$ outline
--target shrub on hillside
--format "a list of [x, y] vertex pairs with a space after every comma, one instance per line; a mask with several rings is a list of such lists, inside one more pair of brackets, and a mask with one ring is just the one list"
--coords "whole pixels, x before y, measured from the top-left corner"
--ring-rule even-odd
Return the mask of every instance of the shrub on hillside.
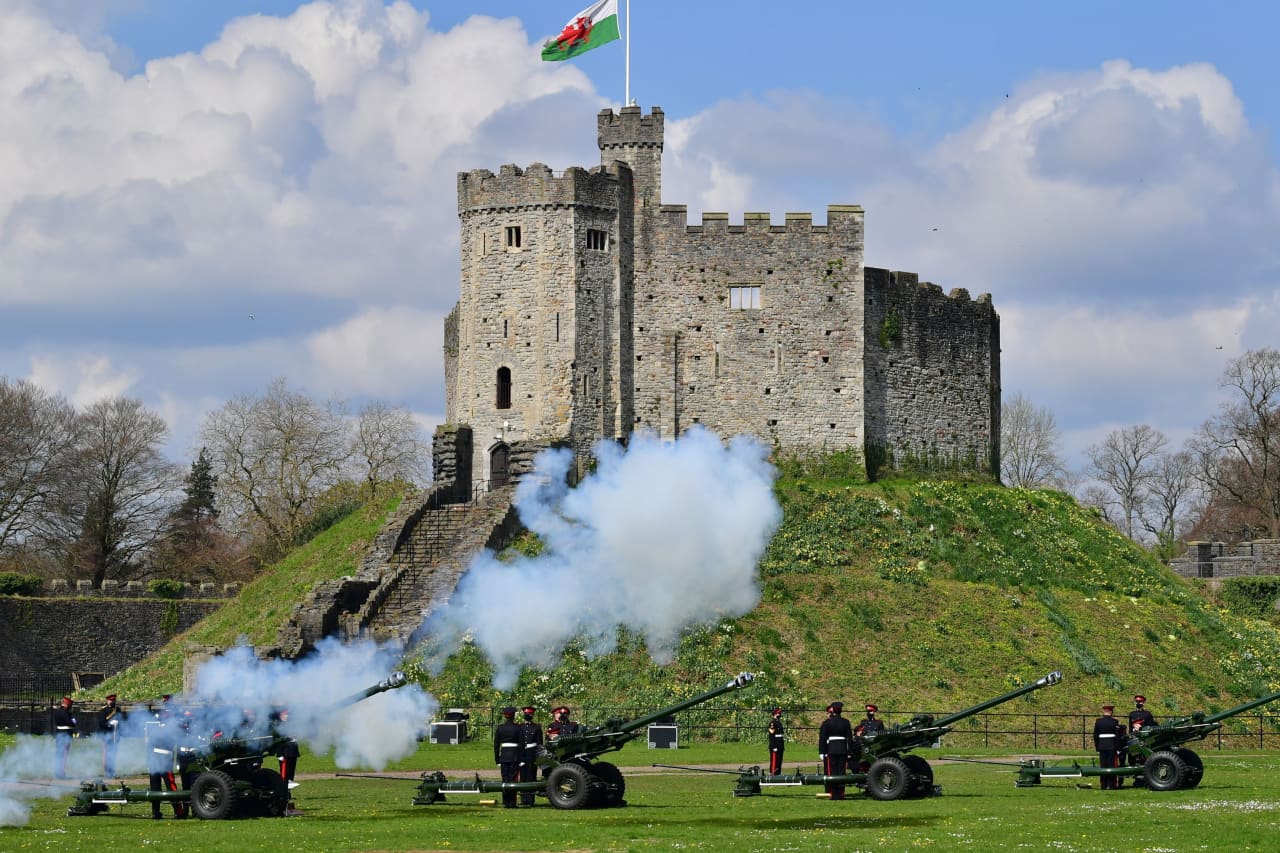
[[182, 582], [170, 579], [157, 579], [149, 582], [148, 587], [148, 592], [159, 598], [168, 599], [177, 599], [182, 597], [184, 593], [184, 586]]
[[1224, 579], [1221, 590], [1221, 601], [1231, 610], [1240, 615], [1261, 618], [1276, 615], [1276, 602], [1280, 599], [1280, 577], [1270, 576], [1266, 577], [1240, 577]]
[[43, 579], [37, 576], [20, 574], [15, 572], [0, 572], [0, 595], [31, 596], [39, 596], [43, 587]]

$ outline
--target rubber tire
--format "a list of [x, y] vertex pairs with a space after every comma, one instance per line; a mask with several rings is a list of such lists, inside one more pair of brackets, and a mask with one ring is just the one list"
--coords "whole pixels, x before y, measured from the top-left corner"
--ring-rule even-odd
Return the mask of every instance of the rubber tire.
[[870, 766], [866, 784], [868, 793], [876, 800], [889, 801], [900, 799], [908, 793], [910, 773], [906, 764], [900, 759], [894, 756], [886, 756], [875, 761]]
[[587, 768], [575, 763], [566, 763], [557, 766], [550, 771], [547, 782], [548, 799], [553, 806], [560, 809], [573, 810], [589, 807], [592, 801], [593, 779]]
[[625, 806], [625, 780], [622, 773], [614, 764], [607, 762], [593, 762], [589, 771], [597, 777], [601, 786], [598, 790], [599, 805], [605, 808]]
[[1180, 748], [1174, 751], [1186, 764], [1188, 769], [1187, 777], [1183, 789], [1192, 789], [1199, 785], [1203, 777], [1204, 769], [1202, 760], [1196, 752], [1186, 748]]
[[277, 773], [265, 768], [260, 768], [251, 774], [250, 781], [255, 790], [257, 798], [254, 802], [255, 814], [266, 817], [283, 817], [288, 807], [290, 796], [287, 782]]
[[198, 776], [192, 786], [190, 805], [196, 816], [203, 820], [218, 820], [229, 819], [235, 815], [238, 809], [238, 792], [230, 776], [221, 771], [209, 771]]
[[907, 797], [914, 798], [925, 798], [933, 795], [934, 779], [932, 768], [925, 759], [917, 755], [910, 754], [901, 757], [903, 762], [913, 777]]
[[1170, 791], [1179, 789], [1186, 784], [1189, 774], [1189, 769], [1185, 760], [1174, 751], [1161, 750], [1152, 754], [1145, 763], [1144, 775], [1149, 789], [1155, 791]]

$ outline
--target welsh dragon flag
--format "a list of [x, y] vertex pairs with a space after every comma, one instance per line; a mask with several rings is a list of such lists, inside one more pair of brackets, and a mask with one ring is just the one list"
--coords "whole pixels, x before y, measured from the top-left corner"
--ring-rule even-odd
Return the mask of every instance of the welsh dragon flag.
[[620, 38], [618, 19], [617, 0], [599, 0], [569, 20], [559, 35], [545, 42], [541, 55], [544, 61], [557, 61], [571, 58], [609, 42]]

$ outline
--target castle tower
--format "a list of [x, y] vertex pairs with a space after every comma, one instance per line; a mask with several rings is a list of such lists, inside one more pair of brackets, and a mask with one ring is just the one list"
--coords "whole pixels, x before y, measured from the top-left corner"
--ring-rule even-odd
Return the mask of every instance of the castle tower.
[[632, 172], [622, 164], [588, 170], [572, 167], [559, 177], [543, 164], [503, 166], [498, 175], [481, 169], [458, 175], [458, 206], [461, 229], [461, 285], [459, 302], [446, 327], [446, 421], [472, 428], [473, 478], [492, 487], [504, 485], [512, 474], [528, 468], [530, 455], [548, 445], [571, 445], [583, 459], [596, 438], [618, 436], [622, 407], [619, 400], [620, 318], [631, 310], [620, 301], [630, 293], [631, 235], [619, 225], [619, 212], [632, 206]]

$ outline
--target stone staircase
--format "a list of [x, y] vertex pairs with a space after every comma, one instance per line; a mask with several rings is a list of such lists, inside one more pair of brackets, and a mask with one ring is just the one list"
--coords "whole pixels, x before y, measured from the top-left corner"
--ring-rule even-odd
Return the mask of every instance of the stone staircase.
[[348, 641], [361, 637], [405, 643], [420, 624], [425, 614], [449, 598], [474, 555], [483, 549], [501, 550], [511, 543], [521, 528], [512, 504], [514, 486], [473, 494], [467, 502], [455, 502], [456, 496], [448, 488], [436, 487], [409, 500], [380, 530], [356, 575], [317, 584], [295, 610], [280, 631], [277, 652], [281, 657], [298, 658], [313, 650], [321, 638], [337, 635]]

